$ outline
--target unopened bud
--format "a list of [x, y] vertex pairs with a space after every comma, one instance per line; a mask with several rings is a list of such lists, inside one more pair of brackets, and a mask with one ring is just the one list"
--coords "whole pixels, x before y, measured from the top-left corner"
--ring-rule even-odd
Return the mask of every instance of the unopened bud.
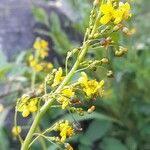
[[129, 29], [127, 27], [123, 27], [123, 30], [122, 28], [123, 33], [128, 34], [129, 33]]
[[125, 54], [128, 50], [128, 49], [124, 47], [121, 47], [120, 45], [119, 50], [119, 51], [123, 51]]
[[80, 116], [84, 116], [84, 111], [80, 111], [79, 114]]
[[102, 58], [101, 61], [103, 64], [108, 64], [109, 60], [106, 58]]
[[123, 28], [123, 25], [121, 24], [116, 24], [118, 25], [114, 26], [113, 31], [115, 31], [119, 30]]
[[120, 57], [124, 55], [124, 52], [122, 51], [117, 50], [116, 52], [115, 50], [115, 56]]
[[100, 34], [98, 31], [97, 33], [95, 33], [93, 37], [96, 38], [97, 38], [101, 35]]
[[103, 38], [100, 40], [100, 44], [105, 47], [108, 47], [109, 45], [112, 41], [111, 37], [106, 37], [108, 38]]
[[69, 143], [65, 143], [65, 146], [66, 150], [73, 150], [73, 148]]
[[93, 5], [96, 6], [99, 4], [99, 0], [94, 0], [94, 1]]
[[112, 71], [113, 70], [109, 70], [107, 73], [107, 77], [111, 78], [115, 76], [114, 75]]

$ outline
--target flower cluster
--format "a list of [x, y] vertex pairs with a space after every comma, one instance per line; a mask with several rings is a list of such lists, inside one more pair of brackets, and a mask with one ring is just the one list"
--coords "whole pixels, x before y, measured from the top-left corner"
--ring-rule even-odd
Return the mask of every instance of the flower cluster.
[[28, 60], [29, 64], [29, 66], [33, 68], [36, 72], [45, 71], [52, 69], [53, 67], [52, 63], [49, 63], [43, 60], [48, 56], [48, 42], [44, 40], [37, 38], [34, 43], [33, 47], [35, 51], [35, 55], [31, 54], [30, 55]]
[[101, 97], [103, 93], [104, 80], [103, 80], [99, 82], [98, 82], [95, 80], [89, 80], [85, 72], [81, 72], [81, 76], [82, 75], [79, 79], [78, 81], [80, 84], [80, 85], [85, 93], [86, 93], [87, 96], [90, 97], [94, 95], [98, 95], [98, 93]]
[[130, 8], [130, 6], [128, 2], [124, 3], [123, 2], [119, 2], [119, 6], [117, 7], [114, 1], [114, 4], [112, 1], [108, 0], [107, 3], [101, 5], [100, 7], [100, 11], [101, 11], [103, 15], [100, 20], [101, 24], [105, 24], [104, 25], [110, 22], [111, 21], [115, 23], [113, 24], [117, 24], [119, 23], [123, 20], [124, 20], [128, 19], [131, 15]]
[[68, 120], [64, 120], [66, 121], [63, 120], [61, 121], [60, 121], [54, 125], [53, 130], [59, 132], [60, 140], [62, 143], [65, 142], [66, 139], [72, 137], [74, 134], [74, 130], [72, 126], [69, 122]]
[[22, 116], [24, 117], [28, 117], [30, 114], [31, 113], [38, 111], [37, 110], [37, 102], [38, 102], [37, 98], [31, 98], [27, 95], [23, 95], [19, 100], [18, 98], [18, 103], [16, 107], [17, 107], [17, 111], [22, 112]]
[[[18, 101], [16, 108], [17, 111], [21, 112], [23, 117], [27, 117], [33, 112], [39, 110], [36, 115], [37, 119], [41, 119], [45, 112], [50, 109], [50, 107], [58, 108], [62, 107], [62, 110], [68, 110], [70, 114], [75, 113], [81, 116], [87, 114], [92, 113], [96, 108], [93, 103], [85, 106], [84, 99], [89, 99], [95, 98], [99, 96], [103, 96], [104, 90], [105, 80], [98, 81], [95, 79], [90, 79], [86, 73], [85, 69], [96, 71], [99, 66], [108, 66], [109, 69], [106, 68], [108, 72], [105, 75], [108, 77], [113, 77], [113, 72], [110, 68], [111, 59], [107, 52], [102, 53], [104, 56], [100, 59], [88, 59], [84, 60], [85, 56], [89, 49], [96, 49], [100, 47], [109, 51], [109, 48], [115, 50], [114, 55], [118, 57], [122, 56], [127, 53], [128, 49], [120, 46], [119, 42], [114, 40], [112, 34], [120, 30], [128, 35], [131, 34], [122, 23], [122, 21], [127, 19], [131, 16], [130, 7], [129, 3], [119, 3], [113, 0], [107, 0], [107, 3], [98, 1], [100, 0], [95, 0], [93, 8], [91, 12], [90, 17], [89, 27], [87, 28], [83, 43], [81, 47], [69, 51], [66, 59], [65, 68], [66, 72], [65, 76], [61, 67], [57, 69], [53, 69], [53, 65], [44, 61], [44, 60], [48, 55], [48, 43], [44, 40], [37, 38], [33, 46], [35, 52], [29, 56], [29, 64], [33, 71], [33, 85], [33, 89], [37, 88], [34, 96], [23, 95]], [[55, 131], [60, 135], [52, 137], [45, 132], [39, 133], [40, 136], [44, 136], [46, 139], [51, 140], [59, 144], [63, 145], [69, 150], [74, 150], [70, 144], [65, 145], [66, 140], [71, 137], [75, 134], [75, 130], [82, 131], [82, 128], [78, 123], [77, 126], [70, 124], [68, 120], [63, 121], [59, 121], [51, 127], [46, 130], [49, 131]], [[43, 82], [35, 85], [36, 72], [45, 71], [50, 72], [45, 78]], [[31, 139], [35, 131], [35, 126], [38, 126], [35, 121], [28, 134], [27, 138]], [[73, 66], [69, 70], [68, 62], [71, 57], [76, 57], [76, 61]], [[23, 144], [23, 150], [26, 150], [29, 145], [28, 139], [26, 139]], [[78, 79], [78, 73], [82, 73]], [[40, 101], [38, 104], [38, 99]], [[84, 98], [80, 98], [84, 96]], [[94, 6], [97, 5], [98, 7]], [[52, 69], [51, 71], [48, 70]]]

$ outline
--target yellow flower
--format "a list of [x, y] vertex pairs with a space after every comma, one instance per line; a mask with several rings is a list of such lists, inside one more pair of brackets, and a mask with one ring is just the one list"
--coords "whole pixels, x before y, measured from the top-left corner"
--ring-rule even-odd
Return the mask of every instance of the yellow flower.
[[58, 101], [61, 105], [62, 103], [62, 109], [64, 109], [69, 105], [70, 101], [70, 99], [63, 96], [60, 96], [58, 99]]
[[49, 72], [49, 70], [53, 68], [53, 64], [51, 63], [43, 62], [39, 64], [42, 66], [42, 70], [45, 72]]
[[38, 50], [45, 49], [43, 50], [48, 49], [48, 42], [39, 38], [37, 38], [34, 43], [33, 46], [34, 49]]
[[112, 1], [108, 1], [106, 4], [102, 4], [100, 7], [100, 11], [101, 11], [103, 15], [100, 20], [101, 24], [105, 24], [104, 25], [111, 21], [112, 21], [116, 24], [120, 23], [123, 20], [129, 19], [127, 18], [131, 16], [130, 10], [130, 6], [129, 3], [125, 2], [127, 3], [120, 2], [119, 5], [119, 7], [115, 9], [113, 6], [113, 5]]
[[115, 10], [114, 9], [112, 5], [112, 3], [106, 3], [108, 4], [103, 4], [100, 6], [100, 10], [103, 14], [103, 15], [100, 20], [101, 25], [102, 24], [106, 24], [113, 19], [113, 15]]
[[20, 101], [17, 105], [17, 111], [22, 112], [22, 116], [24, 117], [28, 117], [30, 114], [30, 113], [38, 111], [37, 110], [37, 98], [30, 99], [28, 96], [24, 95], [23, 95], [21, 99], [20, 100]]
[[119, 4], [119, 8], [116, 10], [115, 10], [113, 15], [114, 19], [114, 23], [116, 24], [120, 23], [124, 18], [125, 20], [129, 18], [128, 17], [132, 16], [131, 15], [130, 11], [130, 7], [129, 3], [126, 2], [125, 4], [121, 2]]
[[61, 93], [66, 97], [71, 97], [75, 95], [75, 91], [74, 93], [73, 88], [66, 88], [64, 89], [63, 89]]
[[30, 114], [30, 112], [27, 105], [25, 105], [23, 106], [22, 115], [24, 118], [29, 116]]
[[21, 132], [21, 126], [13, 126], [11, 131], [14, 137], [18, 136]]
[[66, 139], [72, 137], [74, 133], [74, 129], [72, 127], [69, 123], [68, 120], [65, 120], [65, 121], [58, 123], [57, 123], [55, 127], [54, 126], [55, 131], [59, 131], [60, 132], [61, 142], [65, 142]]
[[33, 55], [30, 55], [28, 60], [29, 62], [29, 66], [31, 67], [37, 72], [41, 71], [43, 69], [42, 64], [38, 63], [37, 62], [34, 58]]
[[37, 110], [37, 99], [32, 99], [28, 104], [28, 110], [31, 112], [36, 112]]
[[61, 93], [63, 95], [58, 98], [58, 102], [62, 104], [62, 109], [65, 109], [70, 103], [70, 98], [74, 96], [75, 94], [75, 92], [73, 92], [73, 88], [65, 88], [67, 89], [63, 89]]
[[43, 68], [42, 63], [38, 63], [40, 64], [34, 64], [36, 65], [32, 67], [34, 68], [36, 72], [39, 72], [43, 70]]
[[128, 19], [128, 17], [131, 17], [131, 12], [130, 8], [131, 10], [130, 5], [127, 1], [125, 4], [122, 2], [119, 3], [119, 8], [117, 8], [123, 12], [123, 17], [124, 19]]
[[63, 72], [61, 66], [55, 74], [54, 80], [52, 86], [54, 87], [58, 85], [59, 83], [60, 85], [60, 81], [61, 83], [64, 78], [62, 75], [63, 75]]
[[78, 81], [83, 89], [83, 90], [86, 94], [88, 97], [92, 97], [91, 96], [99, 93], [101, 96], [102, 94], [104, 84], [104, 80], [103, 80], [99, 82], [98, 82], [95, 80], [88, 80], [88, 78], [85, 72], [82, 72], [81, 75], [82, 75], [79, 79]]
[[48, 50], [43, 49], [42, 48], [39, 52], [40, 57], [43, 58], [44, 58], [48, 56]]
[[51, 63], [47, 63], [47, 69], [52, 69], [53, 68], [53, 64]]

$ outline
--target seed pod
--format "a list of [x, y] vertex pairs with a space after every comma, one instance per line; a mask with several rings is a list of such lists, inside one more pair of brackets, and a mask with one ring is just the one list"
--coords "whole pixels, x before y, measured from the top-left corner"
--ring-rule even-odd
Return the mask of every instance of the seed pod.
[[96, 106], [95, 108], [95, 106], [91, 106], [87, 111], [89, 113], [93, 113], [91, 112], [95, 111]]
[[114, 75], [112, 71], [113, 70], [109, 70], [107, 73], [107, 77], [112, 78], [114, 77]]

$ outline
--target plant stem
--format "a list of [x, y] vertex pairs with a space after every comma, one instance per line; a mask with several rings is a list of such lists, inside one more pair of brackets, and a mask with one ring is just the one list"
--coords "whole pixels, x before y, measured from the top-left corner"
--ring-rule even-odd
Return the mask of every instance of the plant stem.
[[[40, 110], [37, 114], [35, 118], [27, 135], [22, 145], [21, 150], [28, 150], [28, 147], [32, 138], [33, 134], [35, 131], [42, 117], [45, 113], [50, 107], [53, 103], [55, 99], [51, 99], [49, 100], [42, 106]], [[64, 79], [62, 83], [59, 86], [54, 93], [56, 94], [59, 93], [59, 92], [69, 81], [74, 74], [75, 72], [78, 68], [80, 64], [84, 58], [88, 50], [89, 45], [89, 41], [87, 40], [88, 41], [84, 42], [82, 47], [81, 52], [78, 57], [75, 63], [70, 71]], [[96, 20], [92, 31], [90, 36], [91, 36], [92, 38], [95, 33], [97, 29], [99, 22], [100, 13], [99, 13]]]

